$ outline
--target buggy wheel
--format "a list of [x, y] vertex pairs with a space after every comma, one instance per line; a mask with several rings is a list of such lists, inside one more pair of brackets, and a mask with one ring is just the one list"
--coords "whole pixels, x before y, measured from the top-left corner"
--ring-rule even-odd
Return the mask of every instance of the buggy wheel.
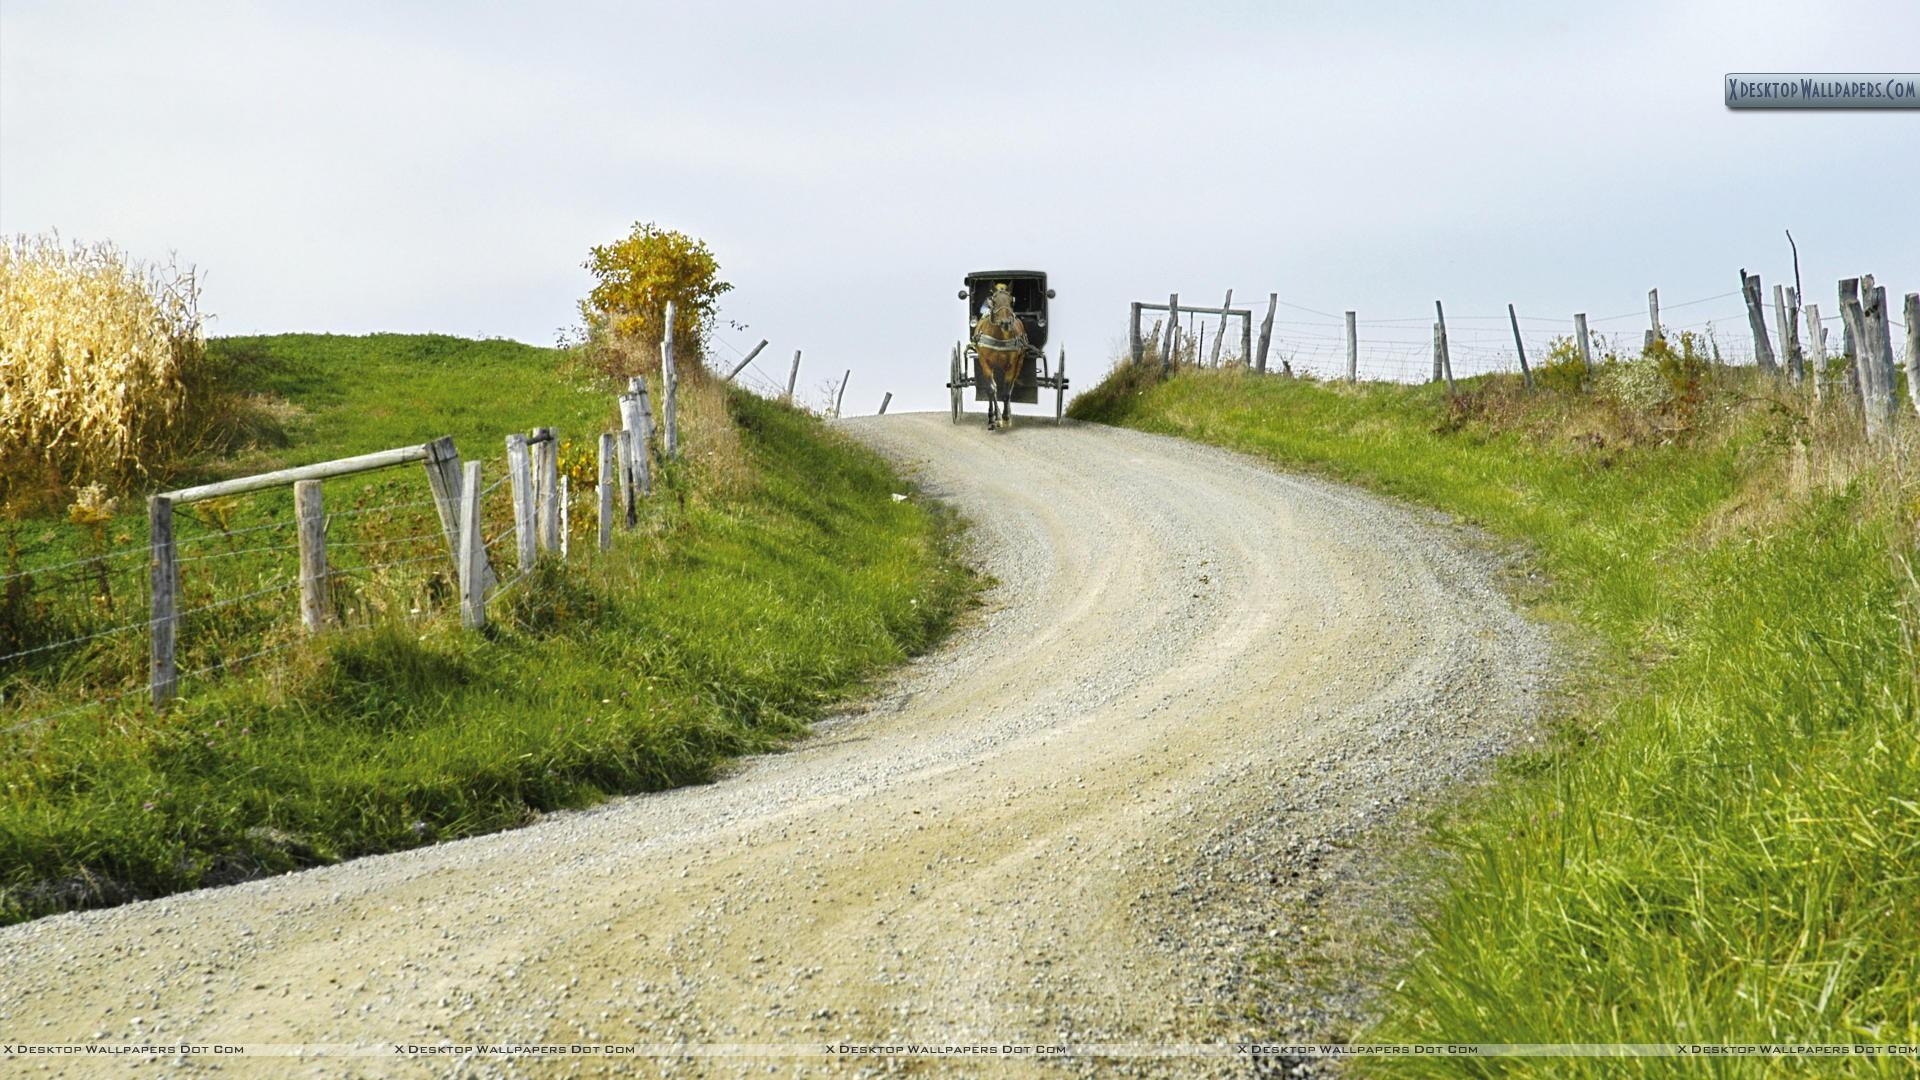
[[961, 347], [957, 342], [950, 356], [950, 376], [948, 384], [950, 391], [950, 409], [952, 422], [958, 425], [963, 410], [962, 383]]

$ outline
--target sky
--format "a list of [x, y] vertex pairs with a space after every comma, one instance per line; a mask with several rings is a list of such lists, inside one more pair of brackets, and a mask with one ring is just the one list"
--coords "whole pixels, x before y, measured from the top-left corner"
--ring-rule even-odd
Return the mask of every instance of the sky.
[[1339, 313], [1355, 309], [1368, 371], [1404, 375], [1423, 366], [1435, 299], [1443, 300], [1462, 366], [1510, 356], [1509, 302], [1537, 350], [1578, 311], [1636, 341], [1656, 286], [1667, 326], [1711, 327], [1730, 355], [1749, 348], [1738, 273], [1792, 282], [1791, 228], [1808, 297], [1833, 314], [1836, 278], [1872, 271], [1894, 297], [1920, 289], [1920, 112], [1729, 112], [1721, 99], [1725, 72], [1896, 72], [1920, 69], [1920, 3], [1862, 0], [1835, 14], [1784, 2], [1369, 4], [469, 3], [104, 4], [0, 0], [0, 234], [51, 231], [201, 267], [211, 333], [428, 331], [552, 344], [590, 286], [585, 253], [646, 220], [706, 239], [732, 285], [712, 354], [721, 363], [765, 337], [771, 344], [744, 378], [764, 390], [802, 348], [801, 396], [815, 402], [849, 369], [846, 412], [944, 407], [947, 354], [967, 327], [960, 280], [971, 269], [1042, 268], [1057, 291], [1049, 333], [1086, 387], [1123, 351], [1130, 300], [1247, 304], [1278, 294], [1274, 355], [1314, 370], [1341, 351]]

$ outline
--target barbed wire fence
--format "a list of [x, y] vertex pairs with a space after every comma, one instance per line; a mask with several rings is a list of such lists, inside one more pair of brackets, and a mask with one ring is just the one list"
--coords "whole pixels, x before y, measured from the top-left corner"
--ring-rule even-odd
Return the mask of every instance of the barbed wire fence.
[[[322, 635], [391, 619], [422, 620], [456, 612], [469, 629], [486, 625], [488, 603], [527, 580], [542, 552], [565, 563], [577, 537], [598, 531], [600, 551], [610, 549], [614, 530], [638, 527], [638, 508], [651, 493], [651, 462], [674, 454], [663, 434], [673, 430], [676, 375], [668, 346], [658, 413], [639, 378], [616, 401], [622, 425], [599, 436], [593, 508], [574, 513], [570, 478], [560, 469], [561, 443], [552, 427], [505, 435], [503, 453], [463, 464], [451, 438], [155, 494], [149, 498], [147, 534], [137, 537], [108, 514], [84, 525], [75, 517], [84, 554], [28, 566], [19, 555], [21, 522], [11, 524], [0, 574], [0, 736], [16, 738], [136, 704], [154, 711]], [[424, 465], [426, 484], [406, 479], [406, 465]]]
[[[1361, 317], [1358, 311], [1333, 312], [1269, 295], [1256, 347], [1236, 346], [1233, 318], [1220, 308], [1183, 308], [1176, 293], [1165, 303], [1138, 301], [1130, 305], [1129, 348], [1131, 361], [1190, 366], [1240, 366], [1262, 374], [1301, 375], [1332, 381], [1438, 382], [1499, 373], [1526, 376], [1546, 362], [1578, 355], [1587, 365], [1641, 357], [1658, 341], [1671, 347], [1684, 339], [1714, 364], [1776, 368], [1798, 383], [1818, 364], [1839, 364], [1842, 372], [1814, 371], [1816, 381], [1842, 377], [1871, 421], [1891, 416], [1897, 370], [1913, 372], [1920, 350], [1920, 295], [1906, 294], [1902, 320], [1890, 316], [1885, 290], [1868, 276], [1840, 280], [1838, 311], [1824, 314], [1789, 287], [1776, 286], [1773, 312], [1765, 309], [1757, 275], [1742, 273], [1742, 288], [1660, 307], [1657, 289], [1650, 292], [1648, 309], [1589, 317], [1583, 312], [1560, 318], [1519, 312], [1454, 314], [1437, 301], [1434, 313]], [[1146, 313], [1159, 315], [1149, 328], [1141, 324]]]

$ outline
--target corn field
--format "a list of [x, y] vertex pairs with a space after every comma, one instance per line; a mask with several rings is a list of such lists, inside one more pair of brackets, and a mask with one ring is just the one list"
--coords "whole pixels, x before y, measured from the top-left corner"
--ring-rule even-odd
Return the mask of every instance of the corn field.
[[205, 358], [196, 275], [173, 265], [140, 263], [110, 244], [68, 243], [51, 234], [0, 240], [0, 503], [20, 499], [34, 488], [50, 496], [95, 481], [118, 487], [164, 463], [181, 430], [194, 375]]

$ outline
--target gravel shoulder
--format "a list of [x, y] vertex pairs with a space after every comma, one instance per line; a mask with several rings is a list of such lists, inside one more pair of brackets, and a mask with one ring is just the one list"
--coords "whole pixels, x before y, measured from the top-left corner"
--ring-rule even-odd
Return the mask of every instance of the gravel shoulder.
[[[1409, 805], [1466, 777], [1525, 730], [1547, 686], [1548, 644], [1495, 586], [1496, 564], [1420, 514], [1342, 487], [1276, 473], [1248, 459], [1185, 442], [1100, 426], [1027, 422], [998, 434], [936, 414], [897, 414], [842, 423], [973, 520], [973, 557], [999, 581], [973, 624], [792, 751], [746, 761], [715, 785], [622, 799], [515, 831], [116, 909], [67, 915], [0, 930], [0, 1038], [44, 1043], [175, 1038], [260, 1044], [425, 1042], [816, 1043], [841, 1040], [1085, 1044], [1188, 1043], [1316, 1031], [1352, 1007], [1352, 987], [1276, 1002], [1273, 985], [1310, 985], [1312, 960], [1272, 980], [1247, 977], [1256, 953], [1284, 967], [1355, 929], [1328, 906], [1378, 871], [1364, 840], [1405, 821]], [[610, 1062], [519, 1059], [486, 1064], [277, 1059], [261, 1075], [619, 1072]], [[1244, 1073], [1244, 1061], [1136, 1058], [1108, 1064], [1142, 1074]], [[700, 1058], [638, 1064], [688, 1075], [768, 1072], [768, 1062]], [[858, 1071], [881, 1065], [810, 1058], [776, 1062], [780, 1073]], [[42, 1061], [60, 1075], [122, 1073], [126, 1066]], [[162, 1070], [211, 1071], [217, 1063], [159, 1061]], [[220, 1075], [252, 1075], [246, 1062], [228, 1062]]]

